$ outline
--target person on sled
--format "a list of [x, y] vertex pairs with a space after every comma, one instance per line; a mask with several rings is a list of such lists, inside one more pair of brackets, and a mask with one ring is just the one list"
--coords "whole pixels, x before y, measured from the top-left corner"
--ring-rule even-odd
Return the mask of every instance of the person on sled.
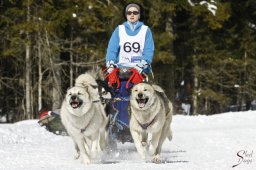
[[[137, 76], [133, 83], [129, 83], [131, 78], [119, 77], [118, 84], [113, 88], [114, 98], [122, 97], [124, 99], [129, 97], [130, 93], [130, 89], [132, 85], [140, 82], [143, 78], [139, 76], [137, 74], [141, 75], [142, 73], [146, 73], [146, 74], [151, 72], [151, 65], [154, 53], [154, 43], [152, 33], [149, 27], [142, 22], [143, 18], [143, 10], [140, 4], [134, 3], [130, 3], [124, 7], [124, 16], [126, 20], [123, 24], [116, 27], [109, 41], [106, 56], [106, 63], [107, 71], [109, 75], [114, 74], [118, 68], [128, 72], [132, 72], [137, 75]], [[128, 112], [129, 98], [127, 101], [123, 100], [123, 101], [116, 102], [114, 107], [118, 110], [118, 116], [117, 114], [116, 119], [118, 126], [118, 134], [130, 134], [129, 129], [129, 119]], [[108, 80], [110, 85], [116, 83], [116, 80], [112, 81]], [[121, 139], [123, 142], [131, 139]]]

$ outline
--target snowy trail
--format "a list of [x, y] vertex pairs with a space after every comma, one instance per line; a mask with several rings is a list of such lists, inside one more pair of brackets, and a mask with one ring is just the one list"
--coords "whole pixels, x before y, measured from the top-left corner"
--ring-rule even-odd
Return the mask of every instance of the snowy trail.
[[[173, 121], [172, 127], [173, 131], [173, 138], [172, 142], [166, 141], [163, 146], [162, 157], [162, 164], [154, 164], [149, 161], [143, 162], [138, 155], [134, 146], [132, 143], [118, 144], [119, 151], [113, 153], [105, 154], [103, 160], [95, 160], [91, 165], [87, 166], [83, 165], [80, 160], [73, 160], [74, 149], [71, 138], [67, 136], [57, 136], [49, 132], [42, 128], [37, 124], [37, 120], [24, 121], [13, 124], [0, 124], [0, 170], [76, 170], [88, 169], [97, 170], [122, 170], [144, 170], [165, 169], [186, 170], [226, 170], [230, 169], [237, 170], [241, 169], [250, 170], [256, 169], [256, 111], [249, 111], [247, 112], [226, 113], [210, 116], [189, 116], [175, 115]], [[231, 166], [238, 164], [235, 168]], [[241, 157], [237, 157], [238, 153]]]

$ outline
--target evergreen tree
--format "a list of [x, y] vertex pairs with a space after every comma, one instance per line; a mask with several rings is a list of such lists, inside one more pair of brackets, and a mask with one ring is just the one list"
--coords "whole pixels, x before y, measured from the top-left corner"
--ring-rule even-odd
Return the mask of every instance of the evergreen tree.
[[[155, 77], [155, 82], [163, 87], [171, 100], [173, 101], [183, 79], [192, 85], [193, 104], [194, 114], [211, 114], [225, 111], [227, 105], [248, 105], [255, 96], [256, 73], [252, 70], [256, 68], [256, 40], [256, 23], [255, 19], [256, 4], [254, 0], [237, 1], [239, 0], [222, 0], [209, 1], [193, 0], [153, 0], [124, 0], [126, 1], [108, 0], [97, 1], [93, 0], [77, 0], [73, 1], [67, 0], [32, 0], [18, 1], [2, 0], [0, 8], [0, 34], [1, 38], [0, 49], [0, 92], [5, 100], [1, 100], [1, 107], [5, 113], [14, 106], [19, 110], [19, 119], [36, 117], [37, 110], [48, 105], [51, 109], [60, 107], [62, 97], [68, 87], [73, 85], [75, 77], [92, 67], [99, 65], [104, 66], [106, 49], [110, 37], [116, 26], [124, 22], [123, 9], [128, 2], [138, 2], [144, 7], [145, 17], [144, 22], [151, 28], [155, 44], [155, 54], [153, 62], [153, 69]], [[216, 10], [210, 9], [208, 4], [216, 6]], [[27, 53], [27, 63], [25, 59]]]

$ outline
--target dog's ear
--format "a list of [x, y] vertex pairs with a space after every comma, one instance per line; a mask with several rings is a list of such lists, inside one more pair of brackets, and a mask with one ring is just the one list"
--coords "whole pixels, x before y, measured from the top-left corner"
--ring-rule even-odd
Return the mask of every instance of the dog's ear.
[[67, 91], [73, 87], [68, 87], [66, 91]]
[[160, 86], [153, 84], [152, 86], [155, 91], [162, 93], [164, 93], [164, 91]]

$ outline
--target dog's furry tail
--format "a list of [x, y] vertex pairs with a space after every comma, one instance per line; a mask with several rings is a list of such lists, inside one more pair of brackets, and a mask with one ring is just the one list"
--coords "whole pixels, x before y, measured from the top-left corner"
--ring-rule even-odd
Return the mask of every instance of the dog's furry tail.
[[102, 80], [103, 82], [104, 77], [102, 72], [100, 68], [97, 67], [97, 68], [92, 69], [86, 72], [85, 73], [78, 76], [75, 81], [75, 86], [79, 86], [86, 87], [89, 85], [94, 86], [94, 87], [98, 86], [97, 80]]
[[94, 80], [104, 80], [104, 77], [102, 69], [100, 67], [96, 66], [97, 67], [94, 67], [90, 70], [86, 72], [89, 74], [94, 78], [96, 79]]

